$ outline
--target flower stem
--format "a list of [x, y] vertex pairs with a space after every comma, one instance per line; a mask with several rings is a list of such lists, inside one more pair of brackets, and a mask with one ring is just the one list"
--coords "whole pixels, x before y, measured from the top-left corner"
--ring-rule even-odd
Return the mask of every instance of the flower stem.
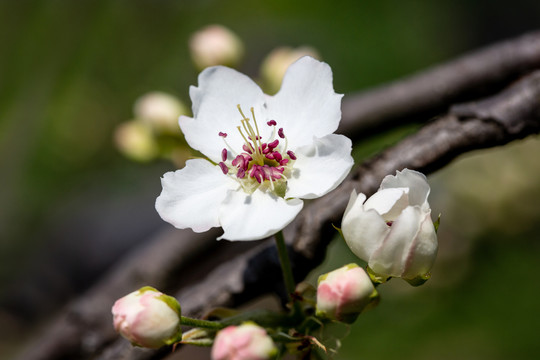
[[290, 261], [285, 243], [284, 238], [282, 230], [275, 235], [275, 239], [279, 257], [284, 279], [285, 286], [289, 299], [292, 303], [294, 302], [292, 296], [296, 288], [291, 266]]
[[181, 324], [183, 325], [201, 328], [212, 329], [218, 330], [223, 328], [227, 325], [225, 325], [219, 322], [196, 319], [183, 316], [181, 316]]

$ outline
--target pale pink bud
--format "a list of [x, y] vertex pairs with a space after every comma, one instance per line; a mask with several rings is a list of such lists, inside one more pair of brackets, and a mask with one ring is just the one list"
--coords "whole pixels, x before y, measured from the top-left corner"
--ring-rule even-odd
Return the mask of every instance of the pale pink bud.
[[284, 76], [289, 66], [303, 56], [310, 56], [318, 60], [320, 57], [315, 49], [310, 47], [305, 46], [297, 48], [283, 47], [279, 47], [271, 51], [264, 60], [261, 66], [261, 74], [265, 87], [266, 93], [274, 93], [279, 90]]
[[189, 40], [189, 45], [191, 52], [191, 56], [197, 68], [201, 70], [210, 66], [221, 65], [225, 65], [233, 67], [237, 65], [243, 56], [244, 48], [240, 38], [230, 30], [220, 25], [210, 25], [194, 33]]
[[178, 99], [172, 95], [162, 92], [155, 91], [146, 94], [137, 99], [134, 106], [134, 111], [135, 117], [148, 125], [157, 132], [173, 133], [180, 133], [180, 128], [178, 122], [180, 115], [185, 115], [189, 112], [186, 106]]
[[316, 312], [317, 316], [323, 317], [348, 323], [353, 323], [364, 308], [378, 295], [369, 277], [366, 272], [355, 264], [350, 264], [320, 276], [318, 280], [317, 299], [317, 308]]
[[394, 176], [388, 176], [384, 178], [378, 192], [366, 200], [365, 194], [358, 194], [353, 190], [342, 221], [342, 232], [345, 240], [353, 253], [368, 263], [369, 267], [375, 275], [386, 277], [401, 277], [412, 283], [420, 284], [422, 279], [427, 279], [437, 253], [438, 246], [436, 232], [431, 217], [431, 210], [427, 200], [430, 188], [424, 175], [416, 171], [405, 169]]
[[180, 317], [180, 306], [174, 298], [163, 294], [155, 289], [147, 286], [129, 294], [117, 300], [112, 309], [114, 327], [121, 335], [130, 341], [135, 345], [150, 348], [157, 348], [175, 343], [181, 340]]
[[263, 328], [253, 323], [246, 323], [239, 326], [229, 326], [218, 332], [213, 345], [211, 354], [212, 360], [264, 360], [272, 358], [277, 354], [277, 350], [271, 338]]

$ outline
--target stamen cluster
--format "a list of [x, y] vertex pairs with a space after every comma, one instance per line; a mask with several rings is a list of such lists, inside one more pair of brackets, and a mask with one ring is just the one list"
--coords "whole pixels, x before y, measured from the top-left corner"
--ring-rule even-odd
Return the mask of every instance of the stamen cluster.
[[[243, 152], [237, 154], [229, 145], [226, 140], [227, 133], [221, 132], [218, 135], [223, 138], [226, 145], [221, 154], [222, 161], [218, 164], [224, 174], [233, 175], [239, 181], [246, 192], [251, 193], [261, 185], [268, 181], [271, 189], [274, 190], [274, 182], [282, 180], [286, 182], [287, 178], [286, 173], [296, 158], [295, 154], [291, 150], [287, 150], [287, 140], [282, 127], [277, 130], [278, 140], [276, 137], [276, 131], [277, 123], [274, 119], [267, 122], [267, 126], [274, 128], [269, 141], [263, 142], [260, 135], [253, 108], [251, 110], [254, 127], [250, 124], [250, 119], [246, 117], [238, 104], [238, 110], [242, 116], [241, 123], [237, 128], [244, 141], [242, 148]], [[280, 144], [280, 138], [283, 142]]]

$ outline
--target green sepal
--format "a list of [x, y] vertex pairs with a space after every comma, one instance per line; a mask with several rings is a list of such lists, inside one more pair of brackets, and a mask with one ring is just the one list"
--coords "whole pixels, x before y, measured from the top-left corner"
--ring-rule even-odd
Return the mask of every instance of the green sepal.
[[206, 329], [198, 328], [194, 328], [190, 330], [183, 334], [181, 341], [182, 344], [188, 344], [196, 346], [205, 347], [213, 346], [213, 339], [215, 335], [215, 331]]
[[344, 239], [343, 233], [341, 228], [338, 227], [333, 224], [331, 224], [334, 229], [337, 230], [341, 237]]
[[366, 268], [366, 271], [369, 276], [371, 280], [374, 284], [376, 286], [384, 283], [391, 279], [391, 276], [386, 276], [375, 273], [368, 265]]
[[411, 285], [416, 287], [422, 285], [428, 280], [431, 278], [431, 274], [430, 273], [426, 273], [428, 274], [420, 275], [412, 279], [403, 279], [406, 281]]
[[157, 297], [157, 298], [166, 303], [172, 310], [176, 312], [179, 317], [181, 316], [181, 307], [177, 300], [174, 297], [163, 294]]
[[141, 295], [142, 294], [148, 291], [161, 292], [153, 287], [149, 286], [143, 286], [145, 287], [141, 287], [138, 291]]
[[[355, 263], [350, 263], [348, 264], [343, 266], [337, 269], [333, 270], [333, 271], [338, 270], [344, 268], [345, 268], [348, 270], [359, 267], [360, 266]], [[331, 270], [330, 272], [323, 274], [318, 277], [318, 284], [326, 279], [329, 273], [332, 272]]]
[[441, 218], [441, 214], [439, 214], [437, 220], [432, 224], [434, 224], [435, 232], [436, 234], [438, 231], [438, 230], [440, 223]]

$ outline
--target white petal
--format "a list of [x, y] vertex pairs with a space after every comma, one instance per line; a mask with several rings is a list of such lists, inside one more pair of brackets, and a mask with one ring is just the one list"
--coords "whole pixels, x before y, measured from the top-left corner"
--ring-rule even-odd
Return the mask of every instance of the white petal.
[[179, 124], [189, 145], [217, 163], [221, 160], [221, 152], [225, 145], [222, 139], [218, 134], [222, 132], [229, 134], [226, 139], [236, 153], [242, 151], [241, 147], [244, 142], [237, 128], [241, 123], [242, 117], [236, 105], [240, 105], [246, 117], [252, 118], [250, 108], [254, 107], [256, 117], [259, 125], [260, 135], [265, 139], [271, 132], [266, 123], [265, 96], [259, 87], [248, 77], [230, 68], [218, 66], [205, 69], [198, 77], [199, 86], [190, 88], [194, 118], [184, 116], [180, 117]]
[[405, 269], [402, 277], [408, 279], [412, 279], [418, 276], [422, 276], [428, 273], [432, 267], [436, 257], [438, 246], [437, 237], [433, 223], [430, 215], [430, 211], [424, 213], [424, 218], [421, 224], [420, 229], [415, 239], [407, 252], [407, 257], [405, 261]]
[[413, 170], [405, 169], [401, 171], [397, 171], [395, 176], [389, 175], [384, 178], [379, 189], [396, 188], [400, 188], [405, 187], [409, 188], [409, 201], [410, 205], [416, 205], [420, 206], [424, 205], [424, 210], [428, 210], [427, 198], [430, 192], [430, 187], [424, 174]]
[[342, 232], [346, 242], [353, 253], [361, 259], [368, 262], [372, 255], [382, 243], [386, 236], [390, 230], [383, 218], [374, 210], [365, 211], [363, 203], [367, 197], [363, 194], [356, 196], [356, 192], [353, 190], [346, 210], [342, 222]]
[[273, 97], [268, 99], [269, 116], [277, 122], [278, 126], [283, 128], [291, 149], [311, 143], [313, 137], [322, 137], [332, 133], [337, 129], [341, 116], [341, 99], [343, 95], [335, 93], [332, 84], [332, 70], [326, 63], [320, 62], [310, 57], [303, 57], [291, 65], [285, 74], [281, 90]]
[[303, 207], [303, 202], [298, 199], [285, 200], [269, 192], [265, 192], [257, 190], [251, 195], [241, 191], [229, 191], [227, 198], [224, 201], [220, 210], [219, 217], [220, 223], [225, 233], [217, 239], [238, 240], [256, 240], [265, 238], [274, 234], [281, 230], [293, 220]]
[[234, 180], [223, 174], [218, 166], [212, 165], [209, 161], [200, 159], [186, 161], [186, 165], [183, 169], [164, 174], [162, 181], [163, 190], [156, 200], [156, 209], [162, 219], [181, 229], [191, 228], [196, 232], [203, 232], [213, 227], [219, 226], [218, 213], [220, 205], [225, 198], [228, 190], [239, 186]]
[[287, 187], [286, 197], [295, 197], [309, 199], [317, 198], [329, 192], [334, 189], [342, 182], [349, 172], [353, 164], [353, 160], [351, 156], [352, 145], [351, 140], [342, 135], [331, 134], [319, 139], [313, 138], [311, 144], [298, 148], [295, 152], [297, 159], [294, 164], [292, 173], [287, 183]]
[[419, 230], [422, 217], [422, 213], [419, 206], [408, 206], [400, 215], [390, 228], [390, 232], [382, 244], [373, 254], [369, 261], [369, 265], [373, 271], [379, 274], [397, 277], [402, 275], [404, 268], [408, 249], [415, 238]]
[[365, 210], [373, 209], [379, 213], [386, 221], [394, 221], [405, 208], [409, 205], [408, 196], [409, 188], [391, 188], [380, 190], [373, 195], [365, 202], [364, 206]]

